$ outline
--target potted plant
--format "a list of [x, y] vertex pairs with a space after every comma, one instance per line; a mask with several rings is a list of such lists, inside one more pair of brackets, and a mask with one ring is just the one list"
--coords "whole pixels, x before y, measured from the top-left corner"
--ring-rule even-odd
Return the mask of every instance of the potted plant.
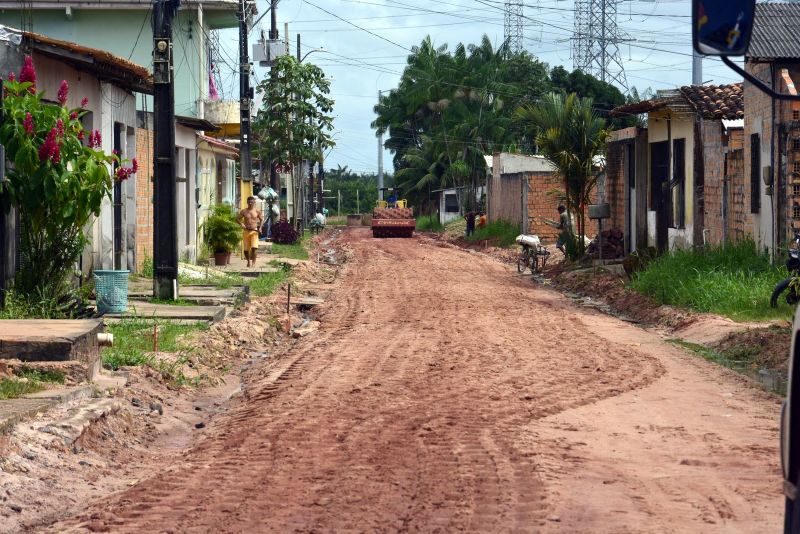
[[225, 265], [229, 263], [231, 254], [239, 244], [241, 236], [241, 230], [230, 207], [223, 204], [218, 204], [212, 209], [212, 213], [207, 219], [204, 224], [205, 234], [205, 240], [211, 250], [214, 254], [215, 261], [215, 265]]

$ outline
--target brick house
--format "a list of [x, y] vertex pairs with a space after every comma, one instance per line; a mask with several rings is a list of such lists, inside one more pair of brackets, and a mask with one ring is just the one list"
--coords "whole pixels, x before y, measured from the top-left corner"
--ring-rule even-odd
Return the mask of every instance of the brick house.
[[[487, 178], [486, 197], [487, 217], [489, 221], [503, 220], [519, 226], [521, 233], [538, 235], [544, 242], [556, 242], [558, 230], [544, 223], [545, 219], [558, 220], [557, 206], [563, 202], [563, 181], [552, 163], [543, 156], [506, 153], [498, 153], [493, 155], [492, 172]], [[586, 236], [593, 237], [597, 232], [597, 225], [595, 221], [591, 221], [586, 217]]]
[[[744, 170], [749, 193], [748, 209], [754, 225], [754, 235], [757, 245], [773, 252], [778, 248], [785, 247], [795, 231], [800, 231], [800, 103], [773, 99], [745, 80], [744, 95], [747, 102], [747, 112], [744, 123], [743, 142]], [[756, 4], [756, 17], [750, 45], [745, 58], [745, 70], [779, 92], [797, 95], [793, 80], [800, 80], [800, 44], [794, 30], [800, 26], [800, 3]]]
[[613, 116], [647, 113], [647, 130], [630, 129], [614, 132], [608, 146], [606, 188], [612, 192], [612, 220], [622, 221], [628, 250], [651, 245], [662, 251], [714, 244], [751, 235], [752, 221], [743, 212], [749, 196], [741, 171], [743, 154], [741, 150], [744, 109], [742, 83], [719, 86], [686, 86], [676, 90], [659, 91], [655, 99], [619, 107], [612, 111]]

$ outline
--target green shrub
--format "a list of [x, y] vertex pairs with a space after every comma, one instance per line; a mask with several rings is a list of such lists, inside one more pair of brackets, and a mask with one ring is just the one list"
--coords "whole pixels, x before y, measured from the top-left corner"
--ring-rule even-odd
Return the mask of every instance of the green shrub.
[[470, 241], [477, 241], [488, 240], [492, 244], [499, 247], [509, 247], [515, 245], [515, 239], [520, 233], [519, 226], [503, 220], [499, 220], [488, 223], [484, 228], [476, 229], [474, 233], [466, 239]]
[[285, 270], [281, 270], [274, 273], [263, 273], [250, 283], [251, 294], [255, 296], [266, 296], [270, 295], [282, 284], [288, 279], [288, 272]]
[[223, 204], [217, 204], [212, 208], [212, 213], [206, 220], [203, 225], [205, 240], [209, 247], [214, 252], [233, 252], [237, 247], [241, 238], [241, 228], [236, 221], [236, 216], [233, 212], [230, 206]]
[[785, 302], [776, 309], [770, 307], [769, 301], [772, 290], [777, 283], [788, 275], [784, 268], [771, 265], [769, 256], [758, 252], [753, 242], [749, 241], [729, 246], [696, 251], [677, 251], [663, 256], [649, 263], [645, 269], [633, 275], [631, 286], [636, 290], [652, 297], [659, 303], [687, 308], [695, 311], [716, 313], [738, 320], [785, 318], [790, 316], [792, 310]]
[[440, 232], [444, 231], [444, 227], [441, 223], [436, 215], [431, 215], [429, 216], [418, 216], [416, 220], [416, 229], [420, 231], [425, 231]]

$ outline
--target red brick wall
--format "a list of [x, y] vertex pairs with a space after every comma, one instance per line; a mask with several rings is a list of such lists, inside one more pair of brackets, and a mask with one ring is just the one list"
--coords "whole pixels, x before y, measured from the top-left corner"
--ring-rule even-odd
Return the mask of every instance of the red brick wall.
[[707, 243], [713, 245], [722, 245], [724, 232], [723, 225], [724, 183], [725, 171], [724, 136], [723, 126], [720, 121], [707, 120], [702, 122], [701, 131], [703, 150], [704, 189], [703, 194], [703, 220]]
[[[555, 228], [544, 223], [544, 219], [558, 220], [559, 216], [557, 208], [563, 201], [563, 182], [559, 175], [547, 172], [526, 173], [529, 188], [527, 202], [529, 220], [527, 233], [538, 235], [545, 243], [553, 243], [557, 238], [559, 231]], [[592, 238], [597, 234], [597, 222], [588, 220], [588, 212], [587, 214], [586, 224], [587, 222], [586, 235]], [[572, 215], [576, 225], [578, 220]]]
[[136, 175], [136, 211], [137, 215], [136, 226], [136, 269], [140, 269], [145, 258], [153, 258], [152, 248], [153, 240], [152, 230], [153, 226], [152, 183], [153, 167], [153, 144], [154, 136], [152, 130], [136, 129], [136, 140], [137, 160], [139, 164], [139, 169]]
[[615, 228], [625, 231], [625, 187], [624, 158], [626, 143], [618, 142], [608, 144], [606, 156], [606, 170], [605, 189], [606, 201], [610, 204], [611, 218], [603, 223], [606, 228]]

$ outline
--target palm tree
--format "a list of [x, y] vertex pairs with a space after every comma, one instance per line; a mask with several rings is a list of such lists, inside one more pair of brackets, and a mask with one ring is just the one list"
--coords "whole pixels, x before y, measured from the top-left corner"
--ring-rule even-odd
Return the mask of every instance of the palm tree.
[[593, 158], [603, 152], [609, 132], [606, 128], [605, 120], [596, 113], [591, 99], [578, 97], [574, 92], [565, 97], [556, 93], [551, 93], [545, 97], [540, 104], [533, 106], [521, 106], [514, 116], [535, 138], [540, 152], [554, 164], [563, 178], [567, 209], [571, 212], [576, 213], [579, 239], [576, 247], [578, 255], [583, 255], [585, 248], [585, 207], [590, 201], [590, 195], [596, 184], [596, 175], [592, 172]]

